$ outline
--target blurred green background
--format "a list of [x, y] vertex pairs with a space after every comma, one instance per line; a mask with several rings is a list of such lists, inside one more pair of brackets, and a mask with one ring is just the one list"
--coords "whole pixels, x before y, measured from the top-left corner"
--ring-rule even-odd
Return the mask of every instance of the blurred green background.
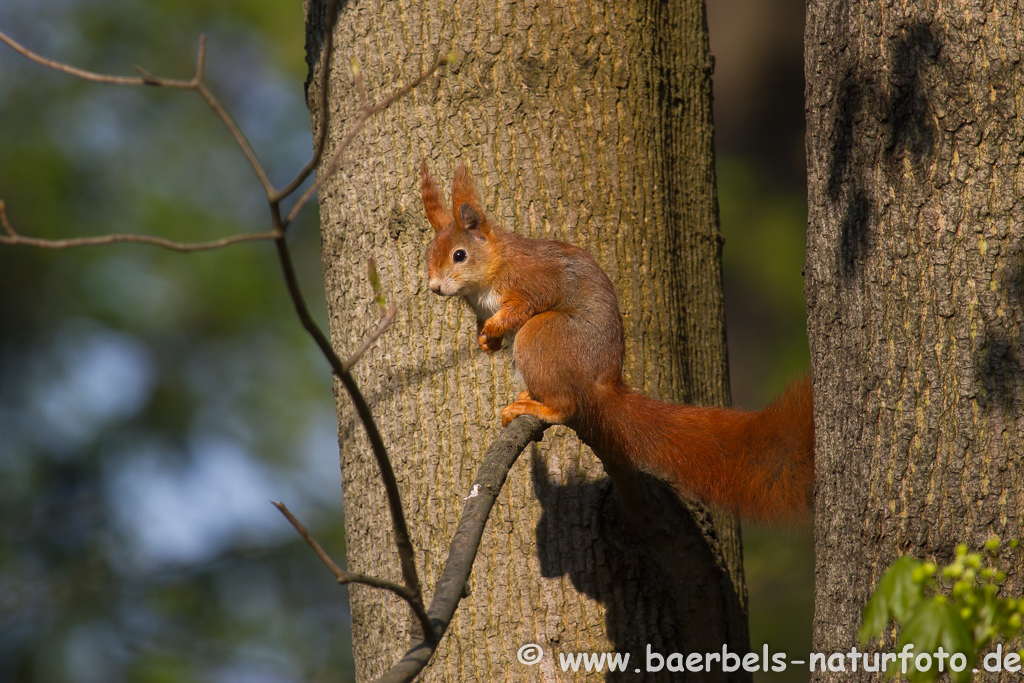
[[[0, 247], [0, 681], [344, 681], [353, 678], [346, 596], [267, 501], [284, 500], [338, 559], [344, 551], [333, 401], [328, 368], [296, 322], [271, 247], [253, 244], [186, 256], [136, 244], [58, 252]], [[93, 85], [38, 67], [0, 45], [0, 194], [16, 227], [24, 234], [51, 238], [140, 231], [188, 241], [268, 228], [265, 202], [251, 171], [216, 118], [195, 94]], [[802, 84], [802, 3], [791, 0], [709, 0], [709, 22], [716, 63], [716, 134], [734, 403], [757, 409], [807, 366], [801, 270], [805, 227]], [[209, 34], [208, 82], [246, 131], [275, 183], [281, 184], [307, 159], [311, 144], [302, 86], [305, 76], [301, 4], [259, 0], [117, 2], [113, 0], [6, 0], [0, 4], [0, 29], [42, 54], [98, 71], [131, 75], [136, 64], [159, 76], [191, 77], [199, 33]], [[810, 527], [762, 528], [744, 528], [753, 642], [797, 657], [810, 647], [814, 563]], [[319, 319], [325, 319], [315, 209], [312, 205], [291, 233], [305, 292]], [[763, 680], [807, 680], [806, 672], [792, 671]]]
[[[804, 151], [803, 55], [804, 2], [800, 0], [707, 0], [711, 49], [715, 59], [714, 102], [718, 184], [722, 231], [725, 237], [723, 260], [731, 379], [734, 405], [758, 410], [787, 383], [809, 367], [802, 271], [806, 239], [806, 163]], [[811, 647], [814, 576], [813, 525], [762, 528], [745, 523], [743, 530], [745, 567], [750, 599], [750, 633], [755, 652], [767, 643], [771, 652], [786, 652], [790, 659], [806, 659]], [[757, 683], [795, 683], [810, 678], [806, 667], [792, 667], [781, 673], [756, 673]]]

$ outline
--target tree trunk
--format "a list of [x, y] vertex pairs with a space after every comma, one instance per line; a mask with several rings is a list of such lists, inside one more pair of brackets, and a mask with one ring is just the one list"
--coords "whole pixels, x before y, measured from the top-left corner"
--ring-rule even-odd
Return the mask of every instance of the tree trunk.
[[[435, 297], [426, 286], [425, 251], [433, 236], [418, 197], [418, 165], [425, 157], [444, 185], [460, 160], [469, 162], [486, 207], [507, 230], [577, 243], [591, 251], [610, 275], [622, 302], [627, 336], [626, 379], [650, 394], [689, 403], [727, 404], [728, 390], [710, 103], [712, 67], [702, 1], [587, 3], [571, 1], [444, 4], [375, 0], [345, 4], [339, 18], [330, 85], [329, 141], [335, 146], [358, 109], [348, 62], [358, 60], [372, 101], [421, 72], [440, 53], [457, 52], [456, 63], [373, 120], [347, 153], [345, 166], [319, 193], [331, 340], [344, 355], [377, 323], [364, 261], [375, 257], [389, 299], [400, 307], [395, 325], [357, 367], [356, 378], [371, 402], [398, 473], [427, 598], [438, 576], [470, 482], [484, 450], [500, 429], [499, 412], [521, 389], [506, 351], [489, 358], [476, 349], [474, 315], [460, 300]], [[660, 652], [746, 651], [749, 646], [738, 526], [730, 519], [695, 508], [692, 514], [656, 485], [649, 488], [663, 508], [624, 516], [600, 464], [570, 430], [557, 426], [514, 468], [488, 524], [466, 597], [425, 676], [432, 680], [556, 680], [559, 653], [628, 651], [631, 670], [645, 667], [646, 644]], [[343, 391], [338, 410], [349, 569], [398, 579], [399, 573], [378, 472]], [[352, 611], [358, 678], [369, 681], [395, 662], [409, 645], [408, 611], [388, 593], [352, 587]], [[311, 64], [318, 70], [326, 1], [306, 4]], [[544, 660], [532, 668], [516, 662], [517, 649], [528, 642], [543, 646]], [[316, 102], [314, 77], [308, 101]]]
[[[1024, 128], [1021, 12], [1018, 3], [965, 1], [858, 3], [816, 0], [809, 4], [806, 39], [809, 206], [807, 277], [808, 321], [816, 403], [817, 462], [815, 651], [848, 652], [856, 643], [862, 607], [884, 570], [900, 553], [949, 561], [959, 541], [977, 549], [993, 533], [1005, 539], [1020, 536], [1024, 512], [1021, 463], [1024, 396], [1021, 343], [1024, 295], [1022, 172], [1024, 168]], [[1020, 555], [1005, 560], [1012, 567], [1009, 591], [1021, 590]], [[842, 680], [868, 680], [869, 674], [841, 674]]]

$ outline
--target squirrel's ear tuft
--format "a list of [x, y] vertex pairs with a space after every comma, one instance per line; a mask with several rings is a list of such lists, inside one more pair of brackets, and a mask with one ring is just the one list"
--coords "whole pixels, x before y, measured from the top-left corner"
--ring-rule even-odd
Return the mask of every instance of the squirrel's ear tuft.
[[425, 159], [421, 162], [421, 198], [423, 202], [426, 215], [435, 231], [439, 231], [455, 220], [451, 214], [444, 205], [444, 199], [438, 186], [430, 172]]
[[466, 164], [462, 162], [457, 169], [453, 180], [452, 195], [452, 203], [455, 213], [456, 225], [465, 230], [479, 230], [485, 237], [490, 238], [492, 233], [492, 224], [487, 218], [480, 204], [474, 182]]
[[[472, 206], [476, 211], [476, 213], [482, 216], [482, 212], [473, 179], [465, 162], [461, 162], [457, 169], [453, 180], [452, 191], [452, 205], [456, 215], [456, 219], [458, 224], [461, 211], [461, 207], [466, 204]], [[468, 227], [460, 223], [460, 227], [466, 228]]]

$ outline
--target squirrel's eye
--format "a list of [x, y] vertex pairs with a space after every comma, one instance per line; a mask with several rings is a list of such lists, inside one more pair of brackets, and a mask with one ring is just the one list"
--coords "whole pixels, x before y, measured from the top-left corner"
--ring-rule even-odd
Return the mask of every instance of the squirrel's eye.
[[467, 254], [465, 250], [461, 249], [458, 249], [454, 251], [452, 258], [455, 263], [460, 263], [466, 260]]

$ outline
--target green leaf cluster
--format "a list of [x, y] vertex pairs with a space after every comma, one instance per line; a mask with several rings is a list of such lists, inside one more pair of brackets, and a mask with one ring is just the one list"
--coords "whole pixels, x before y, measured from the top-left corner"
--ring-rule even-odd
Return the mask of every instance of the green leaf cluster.
[[[966, 544], [958, 545], [954, 561], [940, 568], [934, 563], [903, 555], [888, 568], [864, 609], [860, 637], [862, 644], [881, 637], [891, 622], [898, 628], [897, 652], [909, 645], [918, 653], [963, 653], [967, 661], [962, 671], [954, 671], [947, 666], [943, 668], [955, 683], [970, 682], [980, 654], [998, 639], [1010, 641], [1021, 636], [1024, 599], [999, 597], [1000, 587], [1006, 582], [1006, 574], [997, 566], [1000, 549], [1018, 547], [1015, 540], [1004, 545], [999, 538], [991, 538], [985, 545], [985, 552], [969, 553]], [[913, 682], [935, 681], [943, 672], [933, 660], [927, 671], [908, 666], [907, 677]], [[894, 662], [886, 669], [890, 676], [900, 670]], [[1024, 659], [1024, 649], [1016, 653]]]

